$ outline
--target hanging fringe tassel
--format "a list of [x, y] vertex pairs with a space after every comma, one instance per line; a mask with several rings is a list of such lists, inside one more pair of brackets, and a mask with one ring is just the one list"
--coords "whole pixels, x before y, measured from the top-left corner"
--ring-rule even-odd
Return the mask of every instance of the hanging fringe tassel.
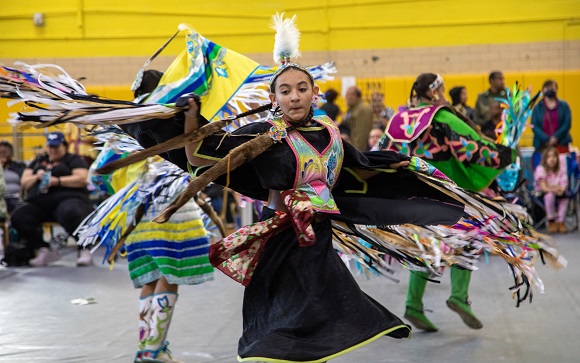
[[[457, 187], [454, 183], [421, 173], [417, 173], [418, 178], [427, 184], [454, 198], [465, 206], [465, 216], [453, 226], [420, 226], [410, 225], [388, 226], [371, 226], [349, 225], [333, 222], [335, 241], [339, 250], [371, 271], [380, 270], [384, 265], [384, 256], [390, 256], [410, 269], [426, 271], [436, 276], [440, 275], [443, 268], [455, 265], [471, 270], [477, 269], [475, 265], [481, 253], [490, 253], [501, 256], [509, 265], [515, 282], [510, 289], [518, 305], [527, 299], [533, 299], [533, 289], [543, 294], [544, 286], [534, 267], [537, 261], [546, 259], [552, 267], [558, 269], [566, 266], [567, 262], [553, 246], [553, 242], [550, 238], [535, 231], [530, 224], [529, 216], [523, 207], [498, 200], [494, 200], [480, 194], [469, 192]], [[360, 237], [379, 253], [375, 254], [366, 252], [367, 246], [361, 246]]]

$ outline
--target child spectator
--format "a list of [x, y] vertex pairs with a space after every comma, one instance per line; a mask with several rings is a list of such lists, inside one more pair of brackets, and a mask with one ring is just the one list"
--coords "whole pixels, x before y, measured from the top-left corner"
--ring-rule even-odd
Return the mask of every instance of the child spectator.
[[[546, 213], [548, 221], [548, 229], [549, 233], [566, 233], [565, 219], [568, 203], [568, 199], [566, 193], [568, 183], [566, 167], [560, 165], [559, 154], [557, 148], [553, 146], [548, 146], [542, 155], [541, 164], [537, 167], [534, 173], [534, 182], [536, 190], [544, 193], [544, 201]], [[558, 206], [556, 217], [556, 205]]]

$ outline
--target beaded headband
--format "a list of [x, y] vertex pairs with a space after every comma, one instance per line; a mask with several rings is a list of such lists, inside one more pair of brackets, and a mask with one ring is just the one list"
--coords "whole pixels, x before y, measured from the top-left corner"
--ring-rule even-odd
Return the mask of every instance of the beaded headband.
[[296, 63], [289, 62], [287, 63], [281, 64], [277, 70], [274, 73], [270, 79], [269, 84], [270, 82], [270, 86], [282, 72], [288, 68], [295, 68], [299, 69], [303, 71], [308, 75], [310, 79], [314, 80], [314, 79], [309, 70], [307, 67], [300, 65]]
[[429, 89], [434, 90], [438, 89], [443, 83], [443, 79], [442, 78], [438, 73], [437, 76], [435, 80], [429, 85]]

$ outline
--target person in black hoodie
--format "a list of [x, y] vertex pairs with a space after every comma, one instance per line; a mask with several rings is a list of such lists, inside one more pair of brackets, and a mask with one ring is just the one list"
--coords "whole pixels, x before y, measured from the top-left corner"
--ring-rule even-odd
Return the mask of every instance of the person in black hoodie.
[[[68, 144], [63, 133], [59, 132], [52, 132], [47, 134], [47, 152], [37, 156], [23, 172], [21, 180], [22, 187], [26, 194], [23, 204], [16, 208], [11, 217], [11, 225], [28, 245], [32, 249], [37, 249], [37, 257], [29, 261], [30, 265], [37, 267], [44, 266], [59, 259], [58, 251], [51, 250], [50, 245], [43, 240], [42, 223], [56, 220], [71, 236], [77, 227], [93, 210], [87, 189], [88, 165], [80, 156], [67, 152]], [[86, 266], [92, 263], [90, 252], [79, 246], [78, 266]]]

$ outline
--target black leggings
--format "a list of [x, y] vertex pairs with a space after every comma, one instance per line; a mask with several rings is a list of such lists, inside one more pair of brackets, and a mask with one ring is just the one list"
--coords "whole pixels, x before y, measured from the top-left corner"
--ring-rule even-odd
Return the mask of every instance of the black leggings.
[[88, 199], [70, 198], [62, 201], [56, 206], [46, 206], [30, 203], [26, 203], [16, 208], [11, 217], [11, 226], [15, 228], [21, 238], [26, 241], [31, 248], [49, 247], [49, 244], [43, 240], [42, 224], [45, 222], [56, 222], [62, 226], [70, 236], [82, 221], [93, 211], [93, 207]]

